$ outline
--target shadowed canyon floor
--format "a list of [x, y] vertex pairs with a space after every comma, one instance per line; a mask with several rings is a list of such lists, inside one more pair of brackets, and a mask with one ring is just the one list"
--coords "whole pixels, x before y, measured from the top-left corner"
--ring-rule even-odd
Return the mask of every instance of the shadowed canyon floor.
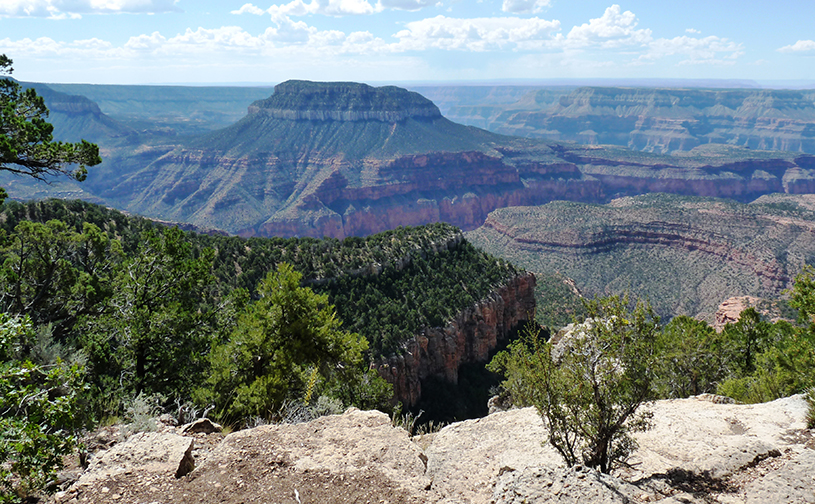
[[[264, 426], [223, 436], [219, 434], [180, 435], [180, 429], [167, 427], [147, 441], [142, 433], [92, 457], [90, 467], [69, 490], [57, 494], [53, 502], [136, 503], [159, 502], [235, 503], [248, 502], [312, 503], [324, 502], [455, 503], [587, 502], [742, 503], [764, 502], [815, 503], [815, 437], [804, 425], [806, 404], [801, 395], [757, 405], [722, 404], [715, 395], [659, 402], [649, 405], [654, 414], [653, 429], [637, 436], [640, 447], [624, 469], [608, 476], [580, 467], [566, 469], [552, 447], [540, 445], [547, 435], [536, 410], [529, 408], [496, 413], [484, 418], [451, 424], [437, 433], [411, 439], [403, 429], [393, 427], [386, 414], [351, 409], [342, 415], [323, 417], [305, 424]], [[175, 478], [185, 451], [195, 454], [196, 468]], [[166, 448], [180, 443], [181, 449]]]

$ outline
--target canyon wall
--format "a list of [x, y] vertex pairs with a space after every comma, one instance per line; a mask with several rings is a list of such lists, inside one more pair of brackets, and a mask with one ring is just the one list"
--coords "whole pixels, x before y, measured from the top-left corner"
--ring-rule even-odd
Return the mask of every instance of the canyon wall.
[[479, 229], [464, 234], [467, 240], [486, 251], [504, 258], [530, 271], [557, 271], [574, 280], [587, 297], [625, 291], [649, 301], [661, 316], [687, 315], [711, 320], [723, 298], [746, 295], [765, 298], [777, 298], [804, 266], [815, 261], [815, 222], [810, 211], [795, 204], [799, 197], [779, 194], [763, 197], [759, 202], [744, 204], [726, 200], [676, 196], [662, 193], [619, 198], [604, 206], [560, 201], [536, 207], [505, 208], [493, 212]]
[[744, 146], [753, 149], [767, 149], [815, 153], [815, 106], [811, 91], [738, 89], [685, 89], [581, 87], [552, 100], [551, 90], [534, 91], [516, 103], [485, 107], [472, 117], [472, 112], [460, 107], [448, 115], [452, 120], [482, 126], [499, 133], [563, 141], [573, 141], [586, 144], [613, 144], [650, 152], [668, 153], [677, 150], [689, 150], [701, 145], [716, 143]]
[[799, 166], [808, 162], [810, 157], [801, 157], [800, 162], [787, 159], [720, 160], [718, 164], [701, 164], [691, 167], [613, 159], [587, 151], [563, 149], [558, 155], [571, 162], [541, 162], [513, 158], [511, 152], [500, 158], [478, 152], [444, 153], [404, 156], [388, 162], [370, 162], [365, 171], [368, 178], [364, 184], [350, 181], [341, 168], [327, 166], [329, 174], [323, 177], [310, 192], [304, 191], [294, 211], [282, 212], [257, 227], [240, 230], [242, 235], [332, 237], [363, 236], [380, 232], [402, 225], [419, 225], [432, 222], [448, 222], [466, 231], [479, 228], [493, 210], [506, 207], [539, 205], [558, 200], [603, 203], [617, 197], [659, 192], [690, 196], [720, 197], [748, 201], [769, 193], [798, 193], [815, 191], [815, 172]]
[[421, 381], [430, 376], [438, 376], [457, 384], [459, 366], [466, 363], [485, 362], [489, 359], [490, 353], [522, 322], [534, 316], [535, 302], [534, 296], [535, 278], [533, 274], [527, 273], [515, 277], [473, 306], [460, 313], [444, 327], [428, 328], [406, 343], [401, 354], [375, 364], [380, 375], [393, 384], [395, 399], [409, 407], [415, 405], [422, 396]]

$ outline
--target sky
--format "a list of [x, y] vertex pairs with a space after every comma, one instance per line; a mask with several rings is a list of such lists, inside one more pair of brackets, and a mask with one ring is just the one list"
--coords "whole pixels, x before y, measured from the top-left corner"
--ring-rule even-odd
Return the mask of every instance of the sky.
[[108, 84], [272, 84], [289, 79], [330, 81], [458, 83], [540, 81], [555, 79], [724, 79], [751, 80], [778, 87], [815, 83], [815, 3], [810, 0], [636, 0], [615, 2], [595, 0], [295, 0], [279, 3], [212, 0], [0, 0], [0, 53], [14, 59], [14, 77], [24, 81]]

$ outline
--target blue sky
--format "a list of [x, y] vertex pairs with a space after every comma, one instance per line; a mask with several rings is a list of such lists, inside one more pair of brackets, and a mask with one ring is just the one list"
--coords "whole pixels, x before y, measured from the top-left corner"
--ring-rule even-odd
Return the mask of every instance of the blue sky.
[[15, 78], [28, 81], [133, 84], [156, 83], [274, 83], [293, 78], [374, 82], [441, 81], [498, 81], [510, 79], [745, 79], [763, 81], [815, 82], [815, 3], [807, 0], [788, 1], [728, 0], [623, 1], [565, 0], [284, 0], [280, 3], [201, 0], [0, 0], [0, 51], [15, 60]]

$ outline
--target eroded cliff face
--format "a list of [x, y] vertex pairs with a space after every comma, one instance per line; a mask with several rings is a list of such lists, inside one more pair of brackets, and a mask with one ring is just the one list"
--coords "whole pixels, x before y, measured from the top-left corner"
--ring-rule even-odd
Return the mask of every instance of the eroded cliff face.
[[[421, 95], [394, 87], [375, 88], [361, 84], [290, 81], [276, 86], [273, 96], [253, 103], [248, 116], [228, 128], [173, 145], [145, 147], [126, 156], [105, 155], [114, 162], [94, 171], [83, 187], [130, 211], [166, 220], [183, 221], [246, 236], [348, 237], [369, 235], [397, 227], [444, 221], [470, 231], [482, 225], [491, 211], [505, 207], [538, 205], [557, 200], [604, 203], [621, 196], [655, 192], [730, 198], [747, 201], [775, 192], [799, 193], [815, 191], [815, 156], [703, 145], [686, 154], [658, 155], [605, 146], [594, 147], [507, 137], [453, 123], [440, 116], [438, 108]], [[657, 114], [677, 107], [685, 112], [699, 105], [721, 112], [721, 107], [738, 112], [740, 122], [769, 106], [773, 112], [760, 117], [780, 124], [798, 119], [783, 115], [798, 103], [793, 96], [780, 101], [772, 96], [741, 108], [728, 94], [694, 94], [692, 102], [676, 104], [671, 94], [643, 95], [593, 90], [559, 105], [563, 121], [575, 114], [618, 114], [634, 121], [638, 128], [692, 126], [684, 113], [660, 119]], [[598, 142], [607, 134], [629, 134], [602, 121]], [[598, 135], [589, 128], [581, 130], [581, 135]]]
[[661, 316], [687, 315], [711, 320], [722, 299], [737, 296], [775, 298], [791, 286], [792, 280], [811, 259], [815, 245], [815, 223], [810, 210], [796, 208], [797, 197], [792, 195], [767, 196], [754, 203], [744, 204], [718, 199], [692, 198], [663, 194], [618, 198], [606, 205], [555, 202], [540, 206], [502, 209], [492, 213], [481, 228], [466, 234], [466, 238], [477, 246], [532, 271], [557, 271], [575, 280], [587, 297], [625, 291], [649, 300]]
[[364, 121], [373, 120], [390, 123], [405, 121], [409, 118], [433, 119], [442, 117], [439, 109], [429, 100], [416, 93], [392, 86], [376, 88], [363, 84], [350, 82], [332, 83], [301, 81], [287, 81], [276, 86], [273, 96], [268, 99], [255, 102], [248, 109], [249, 114], [259, 114], [278, 119], [291, 120], [326, 121]]
[[[328, 236], [338, 238], [373, 234], [402, 225], [417, 225], [441, 221], [450, 223], [464, 230], [473, 230], [482, 225], [493, 210], [506, 207], [538, 205], [557, 200], [600, 203], [622, 196], [661, 192], [683, 195], [730, 198], [745, 201], [770, 193], [798, 193], [815, 191], [815, 170], [802, 168], [791, 159], [720, 160], [692, 167], [604, 158], [601, 150], [596, 152], [562, 149], [558, 154], [568, 162], [544, 162], [513, 158], [518, 152], [504, 152], [501, 158], [477, 152], [443, 153], [405, 156], [387, 162], [369, 161], [361, 170], [361, 178], [354, 166], [335, 163], [324, 167], [324, 173], [303, 190], [295, 212], [281, 213], [256, 228], [246, 229], [242, 234], [268, 236]], [[801, 158], [804, 165], [810, 158]]]
[[650, 152], [668, 153], [677, 150], [689, 150], [700, 145], [715, 143], [738, 145], [754, 149], [767, 149], [815, 153], [815, 104], [807, 91], [738, 89], [669, 89], [580, 87], [561, 97], [549, 106], [542, 108], [532, 100], [520, 101], [488, 122], [490, 129], [501, 133], [589, 144], [614, 144]]
[[535, 304], [534, 294], [535, 278], [533, 274], [527, 273], [513, 278], [486, 298], [460, 313], [444, 327], [429, 328], [405, 344], [402, 354], [375, 364], [380, 375], [393, 384], [395, 399], [409, 407], [415, 405], [422, 396], [422, 380], [432, 376], [442, 377], [453, 383], [457, 383], [459, 366], [466, 363], [486, 362], [491, 352], [522, 322], [534, 316]]

